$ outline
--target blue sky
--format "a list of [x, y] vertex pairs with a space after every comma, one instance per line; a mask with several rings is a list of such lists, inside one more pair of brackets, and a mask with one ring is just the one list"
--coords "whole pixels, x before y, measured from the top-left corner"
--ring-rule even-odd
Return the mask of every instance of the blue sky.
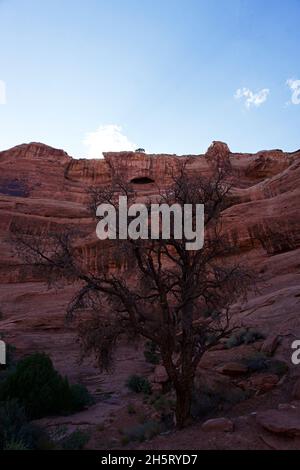
[[203, 153], [213, 140], [225, 140], [233, 151], [256, 151], [269, 148], [282, 148], [290, 152], [300, 148], [300, 27], [300, 0], [128, 0], [0, 0], [0, 150], [25, 142], [38, 141], [64, 149], [74, 156], [101, 156], [102, 150], [142, 147], [152, 153]]

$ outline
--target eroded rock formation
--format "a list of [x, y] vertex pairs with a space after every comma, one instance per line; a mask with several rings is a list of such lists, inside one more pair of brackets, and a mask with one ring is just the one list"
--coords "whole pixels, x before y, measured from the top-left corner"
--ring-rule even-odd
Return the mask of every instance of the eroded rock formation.
[[286, 153], [278, 150], [247, 154], [231, 153], [226, 143], [214, 142], [205, 155], [152, 155], [132, 152], [106, 153], [103, 159], [93, 160], [73, 159], [63, 151], [38, 143], [24, 144], [0, 153], [0, 309], [2, 313], [0, 320], [0, 331], [6, 335], [7, 342], [15, 344], [21, 353], [33, 350], [43, 350], [51, 354], [57, 366], [78, 380], [82, 374], [86, 377], [89, 371], [74, 365], [78, 355], [77, 346], [74, 341], [75, 333], [70, 326], [66, 327], [64, 319], [65, 308], [74, 291], [74, 285], [58, 291], [48, 289], [43, 279], [35, 272], [22, 264], [15, 254], [10, 243], [12, 229], [17, 226], [26, 232], [36, 234], [79, 227], [82, 232], [82, 254], [90, 264], [100, 255], [94, 242], [95, 226], [87, 210], [87, 189], [92, 185], [109, 185], [113, 177], [117, 175], [132, 183], [138, 196], [149, 195], [170, 182], [183, 161], [191, 174], [209, 176], [216, 166], [231, 169], [232, 205], [224, 213], [224, 227], [228, 232], [228, 236], [239, 240], [240, 258], [244, 257], [255, 267], [261, 276], [260, 290], [251, 294], [246, 305], [237, 307], [242, 324], [257, 326], [267, 334], [278, 335], [282, 340], [277, 353], [289, 361], [290, 345], [295, 337], [300, 338], [299, 304], [300, 282], [300, 152]]

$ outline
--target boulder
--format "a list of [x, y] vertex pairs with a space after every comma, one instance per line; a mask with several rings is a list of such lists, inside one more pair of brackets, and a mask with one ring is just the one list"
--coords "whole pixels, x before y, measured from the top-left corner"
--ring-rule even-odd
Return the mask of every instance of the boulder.
[[246, 374], [248, 372], [248, 368], [247, 366], [240, 363], [239, 363], [232, 362], [225, 364], [217, 368], [217, 370], [219, 373], [233, 377], [235, 377]]
[[230, 419], [226, 418], [222, 417], [224, 418], [220, 418], [210, 419], [206, 421], [202, 424], [202, 430], [206, 432], [210, 432], [214, 431], [219, 432], [233, 432], [234, 430], [234, 424]]
[[273, 374], [259, 374], [250, 378], [250, 387], [261, 393], [263, 393], [267, 392], [275, 387], [279, 381], [279, 379], [277, 375]]
[[151, 384], [151, 387], [152, 393], [158, 393], [160, 394], [163, 390], [163, 384], [159, 383], [155, 383], [155, 382]]
[[261, 352], [262, 352], [269, 355], [273, 355], [275, 352], [280, 342], [280, 337], [276, 334], [270, 334], [263, 343], [261, 348]]
[[160, 365], [159, 365], [155, 367], [154, 376], [154, 382], [160, 384], [166, 383], [169, 380], [167, 372], [164, 366]]
[[263, 412], [258, 413], [256, 416], [257, 423], [269, 431], [274, 433], [292, 437], [295, 436], [300, 436], [300, 414], [299, 410], [270, 410]]

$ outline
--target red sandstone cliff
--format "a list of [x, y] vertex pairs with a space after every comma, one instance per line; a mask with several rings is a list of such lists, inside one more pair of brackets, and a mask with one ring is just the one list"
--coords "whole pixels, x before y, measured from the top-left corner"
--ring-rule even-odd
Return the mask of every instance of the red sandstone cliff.
[[[93, 238], [95, 229], [86, 208], [86, 191], [92, 184], [109, 185], [113, 174], [118, 174], [133, 184], [138, 195], [155, 193], [156, 185], [161, 186], [168, 184], [181, 161], [187, 161], [187, 170], [192, 173], [209, 175], [215, 166], [232, 167], [232, 206], [224, 212], [225, 226], [230, 236], [239, 238], [240, 246], [240, 256], [244, 256], [264, 275], [260, 291], [252, 295], [240, 313], [241, 320], [250, 325], [258, 326], [265, 331], [282, 335], [283, 342], [279, 353], [288, 361], [291, 339], [300, 337], [299, 305], [300, 279], [300, 152], [286, 153], [278, 150], [247, 154], [231, 153], [226, 144], [214, 142], [205, 155], [150, 155], [132, 152], [106, 153], [104, 159], [94, 160], [74, 160], [64, 152], [38, 143], [24, 144], [0, 153], [0, 309], [2, 313], [0, 320], [0, 331], [5, 333], [7, 342], [14, 344], [23, 352], [34, 350], [44, 350], [52, 355], [58, 367], [77, 379], [88, 373], [74, 365], [78, 355], [74, 331], [64, 323], [65, 307], [72, 294], [72, 286], [59, 291], [48, 290], [44, 282], [20, 262], [12, 251], [10, 240], [10, 230], [16, 224], [32, 234], [79, 226], [89, 240]], [[82, 237], [82, 254], [92, 262], [97, 256], [94, 244]]]

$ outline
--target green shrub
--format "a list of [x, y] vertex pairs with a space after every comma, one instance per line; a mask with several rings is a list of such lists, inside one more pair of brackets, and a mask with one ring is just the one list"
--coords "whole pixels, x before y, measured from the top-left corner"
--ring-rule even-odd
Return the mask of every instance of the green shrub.
[[66, 436], [68, 429], [67, 425], [63, 424], [55, 427], [51, 430], [51, 437], [54, 441], [58, 441], [63, 439]]
[[6, 400], [17, 399], [24, 408], [27, 415], [30, 419], [40, 418], [44, 416], [55, 414], [67, 414], [82, 409], [83, 404], [83, 390], [75, 387], [75, 392], [69, 384], [67, 379], [62, 377], [54, 368], [51, 359], [45, 354], [36, 353], [19, 361], [15, 369], [0, 386], [0, 400]]
[[269, 368], [269, 372], [277, 375], [280, 377], [281, 377], [287, 373], [289, 369], [288, 365], [284, 362], [276, 359], [271, 359], [270, 361]]
[[90, 438], [90, 433], [89, 433], [85, 431], [77, 430], [72, 433], [63, 439], [61, 443], [64, 450], [79, 450], [83, 449], [88, 442]]
[[34, 449], [39, 450], [43, 449], [52, 448], [53, 444], [46, 431], [42, 429], [38, 426], [32, 423], [26, 422], [20, 429], [17, 435], [18, 439], [25, 443], [26, 447], [29, 449]]
[[250, 356], [243, 360], [243, 363], [247, 366], [250, 373], [259, 372], [267, 370], [268, 368], [269, 361], [266, 355], [258, 352]]
[[46, 415], [58, 413], [69, 408], [72, 401], [71, 391], [67, 380], [61, 377], [55, 370], [50, 358], [43, 354], [35, 354], [22, 360], [18, 363], [15, 371], [10, 375], [2, 386], [0, 392], [1, 399], [10, 399], [14, 398], [18, 399], [25, 409], [30, 418], [39, 418]]
[[4, 448], [6, 445], [6, 443], [16, 439], [19, 431], [22, 427], [27, 421], [24, 409], [20, 405], [16, 400], [9, 401], [0, 403], [0, 448]]
[[257, 341], [264, 339], [265, 337], [262, 333], [257, 330], [253, 329], [249, 328], [244, 336], [244, 343], [247, 344], [251, 344]]
[[39, 449], [42, 440], [49, 440], [47, 434], [39, 427], [28, 422], [24, 409], [16, 400], [0, 403], [0, 448], [5, 449], [12, 448], [14, 444], [17, 445], [21, 444], [28, 449]]
[[12, 439], [6, 443], [3, 449], [4, 450], [15, 451], [24, 450], [28, 450], [28, 447], [24, 444], [22, 440], [16, 440]]
[[245, 400], [249, 397], [248, 393], [243, 391], [236, 387], [232, 387], [227, 390], [223, 390], [219, 389], [218, 391], [211, 389], [194, 390], [192, 397], [191, 414], [193, 418], [202, 418], [210, 414], [215, 412], [219, 409], [228, 409], [234, 405], [240, 402]]
[[156, 411], [163, 413], [167, 413], [172, 411], [175, 407], [175, 403], [172, 399], [165, 395], [160, 395], [156, 397], [152, 400], [152, 404]]
[[131, 403], [129, 403], [127, 407], [128, 414], [131, 415], [136, 414], [136, 410], [133, 404]]
[[72, 398], [72, 409], [77, 410], [82, 410], [94, 404], [95, 402], [93, 398], [90, 394], [86, 387], [80, 384], [74, 384], [70, 386]]
[[288, 372], [288, 366], [285, 362], [275, 359], [270, 359], [265, 353], [258, 352], [253, 355], [243, 360], [244, 364], [248, 366], [249, 373], [260, 372], [266, 372], [266, 371], [270, 373], [275, 374], [281, 377]]
[[262, 333], [255, 329], [251, 328], [250, 329], [242, 328], [237, 332], [231, 335], [229, 339], [226, 342], [226, 347], [229, 349], [236, 347], [242, 344], [251, 344], [261, 339], [264, 339], [264, 335]]
[[212, 333], [207, 333], [205, 340], [205, 345], [208, 346], [212, 346], [212, 345], [216, 344], [217, 340], [217, 335]]
[[128, 430], [124, 431], [124, 436], [123, 443], [127, 443], [131, 441], [135, 441], [142, 442], [146, 440], [150, 439], [157, 435], [161, 432], [161, 424], [155, 421], [151, 420], [145, 422], [141, 424], [128, 429]]
[[136, 393], [143, 393], [147, 395], [151, 394], [151, 385], [149, 381], [145, 378], [141, 376], [133, 375], [131, 376], [130, 376], [126, 383], [127, 387], [132, 391]]
[[210, 306], [206, 306], [202, 311], [201, 313], [204, 318], [210, 318], [215, 319], [219, 316], [219, 312], [214, 308]]
[[154, 342], [150, 341], [147, 341], [145, 345], [144, 356], [146, 361], [151, 364], [156, 365], [160, 363], [160, 356], [159, 351], [157, 346]]
[[203, 417], [212, 412], [218, 408], [219, 400], [217, 396], [211, 392], [207, 391], [201, 392], [194, 391], [192, 398], [191, 410], [191, 414], [193, 418], [198, 418]]
[[121, 443], [124, 447], [125, 446], [129, 443], [129, 440], [127, 436], [122, 436]]
[[234, 334], [230, 336], [231, 337], [227, 339], [226, 344], [227, 349], [231, 349], [231, 348], [239, 346], [242, 343], [240, 343], [238, 338], [237, 335]]

